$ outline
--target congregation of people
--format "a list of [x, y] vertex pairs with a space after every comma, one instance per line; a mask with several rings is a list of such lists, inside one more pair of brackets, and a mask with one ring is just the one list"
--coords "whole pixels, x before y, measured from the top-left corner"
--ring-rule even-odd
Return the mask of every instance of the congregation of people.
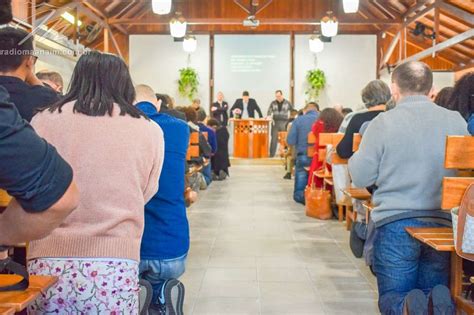
[[[404, 230], [408, 227], [451, 227], [451, 214], [441, 210], [441, 184], [444, 177], [455, 176], [456, 172], [444, 168], [444, 159], [447, 136], [474, 134], [474, 72], [468, 73], [458, 80], [454, 87], [446, 87], [436, 92], [433, 86], [433, 74], [428, 66], [421, 62], [408, 62], [398, 66], [392, 74], [391, 87], [380, 80], [371, 81], [361, 90], [361, 99], [366, 108], [354, 112], [339, 105], [321, 110], [317, 103], [308, 103], [288, 125], [286, 140], [281, 151], [284, 158], [287, 173], [284, 178], [291, 179], [294, 173], [294, 202], [306, 204], [306, 193], [312, 187], [331, 191], [334, 195], [333, 209], [334, 217], [339, 215], [336, 204], [348, 197], [341, 192], [350, 186], [365, 188], [372, 194], [372, 209], [368, 223], [365, 209], [360, 201], [354, 200], [354, 207], [358, 215], [350, 232], [350, 244], [353, 254], [358, 258], [364, 257], [377, 279], [379, 299], [379, 309], [382, 314], [455, 314], [455, 308], [448, 289], [450, 260], [449, 253], [438, 251], [417, 241]], [[341, 133], [343, 138], [335, 147], [324, 147], [319, 144], [321, 133]], [[333, 152], [342, 159], [348, 159], [348, 165], [337, 164], [331, 165]], [[357, 152], [353, 151], [354, 137], [357, 133], [363, 137]], [[332, 185], [325, 184], [324, 177], [314, 176], [318, 174], [332, 174]], [[309, 144], [308, 136], [311, 132], [314, 136], [315, 144]], [[312, 155], [308, 156], [309, 146], [315, 146]]]
[[[21, 29], [5, 27], [0, 29], [0, 50], [19, 49], [19, 54], [0, 57], [0, 187], [15, 199], [3, 211], [0, 222], [0, 245], [9, 246], [28, 242], [27, 268], [31, 275], [57, 276], [59, 281], [30, 306], [29, 314], [138, 314], [141, 280], [152, 286], [150, 314], [182, 314], [186, 287], [178, 280], [185, 272], [190, 243], [187, 208], [196, 201], [201, 190], [230, 177], [229, 140], [229, 119], [264, 118], [271, 122], [270, 158], [280, 152], [285, 160], [285, 180], [294, 179], [293, 200], [305, 205], [305, 191], [310, 187], [333, 189], [336, 198], [343, 198], [339, 190], [348, 186], [365, 187], [371, 192], [374, 208], [367, 223], [363, 214], [354, 225], [365, 231], [363, 254], [377, 278], [380, 310], [382, 314], [429, 314], [455, 314], [448, 287], [449, 255], [419, 244], [405, 232], [405, 227], [437, 227], [450, 225], [450, 217], [440, 210], [441, 180], [455, 173], [443, 167], [446, 136], [474, 134], [474, 73], [468, 73], [453, 86], [434, 92], [432, 70], [423, 62], [410, 62], [399, 65], [393, 72], [391, 87], [379, 79], [369, 82], [360, 93], [365, 109], [356, 111], [339, 105], [322, 109], [317, 102], [308, 102], [300, 112], [278, 89], [265, 117], [256, 101], [246, 90], [231, 108], [220, 91], [208, 112], [198, 98], [188, 106], [176, 106], [170, 96], [160, 92], [159, 87], [133, 83], [126, 63], [116, 55], [92, 51], [80, 55], [66, 90], [60, 73], [47, 70], [35, 72], [34, 39]], [[319, 138], [322, 133], [344, 133], [342, 141], [331, 151], [348, 160], [348, 165], [332, 165], [321, 160]], [[334, 174], [334, 183], [329, 187], [313, 173], [323, 170]], [[363, 134], [358, 152], [353, 152], [354, 134]], [[278, 151], [280, 132], [287, 132], [286, 147]], [[307, 144], [310, 132], [315, 136], [315, 144]], [[308, 157], [308, 146], [314, 146], [313, 155]], [[196, 146], [196, 154], [189, 154], [192, 145]]]

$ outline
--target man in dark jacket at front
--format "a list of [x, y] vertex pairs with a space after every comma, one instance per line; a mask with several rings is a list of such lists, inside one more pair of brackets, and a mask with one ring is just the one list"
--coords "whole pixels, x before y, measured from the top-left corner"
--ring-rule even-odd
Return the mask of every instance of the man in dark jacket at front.
[[262, 113], [255, 99], [249, 97], [249, 92], [244, 90], [242, 98], [236, 100], [230, 111], [230, 118], [236, 117], [244, 119], [249, 118], [256, 118], [255, 112], [257, 112], [260, 118], [264, 118], [263, 117]]

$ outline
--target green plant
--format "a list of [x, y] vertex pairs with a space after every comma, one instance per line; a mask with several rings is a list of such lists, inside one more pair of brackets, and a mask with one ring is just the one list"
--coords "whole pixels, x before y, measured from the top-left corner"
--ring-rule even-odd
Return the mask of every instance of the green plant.
[[188, 98], [191, 102], [198, 91], [199, 81], [198, 74], [195, 69], [190, 67], [186, 67], [188, 68], [183, 68], [179, 70], [180, 76], [178, 82], [178, 89], [180, 96]]
[[325, 74], [322, 70], [318, 69], [313, 69], [315, 70], [310, 70], [307, 72], [306, 79], [308, 87], [306, 91], [307, 96], [308, 95], [310, 100], [317, 100], [321, 92], [324, 88], [326, 84], [326, 79]]

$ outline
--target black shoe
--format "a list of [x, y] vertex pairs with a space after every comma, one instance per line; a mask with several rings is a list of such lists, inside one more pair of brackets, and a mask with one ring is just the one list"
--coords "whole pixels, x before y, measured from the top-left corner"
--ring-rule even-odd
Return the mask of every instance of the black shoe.
[[405, 299], [405, 306], [408, 315], [424, 315], [428, 314], [428, 300], [424, 292], [418, 289], [414, 289], [409, 292]]
[[228, 175], [227, 174], [225, 171], [221, 170], [220, 170], [218, 178], [218, 180], [222, 181], [226, 179]]
[[159, 298], [159, 304], [164, 305], [166, 311], [165, 314], [168, 315], [183, 315], [183, 307], [185, 294], [185, 290], [184, 286], [181, 282], [176, 279], [170, 279], [165, 282], [162, 288]]
[[282, 178], [285, 179], [291, 180], [292, 176], [291, 178], [291, 173], [286, 173], [284, 177]]
[[451, 315], [455, 314], [455, 308], [453, 302], [451, 298], [450, 290], [446, 286], [442, 285], [436, 285], [432, 290], [430, 294], [429, 305], [433, 315]]

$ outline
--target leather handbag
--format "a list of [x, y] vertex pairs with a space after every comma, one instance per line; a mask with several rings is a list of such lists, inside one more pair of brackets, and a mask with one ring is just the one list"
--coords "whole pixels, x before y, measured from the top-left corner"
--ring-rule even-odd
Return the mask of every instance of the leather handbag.
[[474, 184], [471, 184], [466, 190], [463, 196], [460, 206], [451, 210], [453, 229], [453, 234], [456, 253], [463, 258], [474, 261]]
[[325, 189], [325, 185], [323, 183], [323, 187], [319, 188], [315, 187], [315, 182], [313, 179], [312, 185], [306, 187], [305, 192], [305, 199], [306, 215], [310, 217], [316, 218], [322, 220], [326, 220], [331, 219], [333, 215], [331, 207], [331, 192]]
[[4, 286], [0, 286], [0, 292], [13, 291], [22, 291], [27, 289], [29, 285], [29, 275], [25, 267], [15, 262], [9, 257], [7, 255], [8, 247], [0, 246], [0, 255], [5, 254], [6, 258], [4, 259], [0, 259], [0, 274], [12, 274], [21, 276], [23, 278], [18, 282], [10, 285]]

